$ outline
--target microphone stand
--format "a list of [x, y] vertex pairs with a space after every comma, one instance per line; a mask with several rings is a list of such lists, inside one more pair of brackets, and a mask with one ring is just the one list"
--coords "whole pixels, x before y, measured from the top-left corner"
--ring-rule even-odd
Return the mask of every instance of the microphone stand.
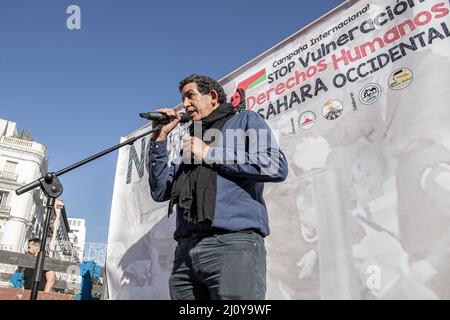
[[18, 196], [39, 186], [47, 198], [46, 207], [46, 214], [40, 248], [36, 262], [33, 277], [33, 281], [30, 300], [36, 300], [37, 298], [39, 285], [43, 270], [45, 255], [46, 242], [50, 223], [50, 218], [52, 214], [56, 198], [60, 197], [63, 192], [63, 187], [58, 178], [60, 176], [105, 155], [110, 153], [124, 146], [133, 144], [137, 140], [156, 131], [160, 128], [158, 126], [147, 132], [130, 139], [78, 162], [57, 172], [52, 172], [48, 173], [34, 181], [20, 188], [15, 191]]

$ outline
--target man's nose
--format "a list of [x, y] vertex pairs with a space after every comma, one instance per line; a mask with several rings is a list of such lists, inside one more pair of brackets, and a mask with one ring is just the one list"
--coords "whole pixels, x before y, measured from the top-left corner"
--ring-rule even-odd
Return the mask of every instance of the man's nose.
[[191, 105], [189, 99], [186, 97], [183, 101], [183, 106], [186, 108], [190, 106]]

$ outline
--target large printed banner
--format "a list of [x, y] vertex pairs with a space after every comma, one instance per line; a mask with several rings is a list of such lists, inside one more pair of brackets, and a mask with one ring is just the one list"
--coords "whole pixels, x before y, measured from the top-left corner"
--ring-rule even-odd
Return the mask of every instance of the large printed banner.
[[[270, 217], [271, 235], [266, 238], [268, 265], [267, 299], [450, 299], [450, 96], [450, 9], [448, 0], [397, 0], [345, 1], [339, 7], [221, 80], [232, 104], [238, 109], [253, 109], [267, 121], [276, 134], [289, 162], [289, 177], [282, 184], [266, 184], [265, 197]], [[148, 182], [148, 137], [119, 152], [111, 216], [107, 264], [110, 299], [169, 299], [168, 279], [171, 269], [175, 243], [172, 239], [174, 216], [167, 218], [167, 203], [156, 203], [151, 200]], [[178, 154], [180, 140], [187, 128], [179, 126], [169, 139], [171, 159]], [[131, 137], [150, 128], [146, 127], [133, 132]]]

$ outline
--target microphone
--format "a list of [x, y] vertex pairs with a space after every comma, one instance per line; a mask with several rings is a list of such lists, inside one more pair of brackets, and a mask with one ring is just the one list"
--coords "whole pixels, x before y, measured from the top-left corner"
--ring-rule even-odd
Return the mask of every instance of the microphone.
[[[168, 123], [176, 117], [172, 116], [168, 116], [165, 114], [158, 112], [149, 112], [147, 113], [140, 113], [140, 117], [150, 120], [155, 121], [158, 123], [164, 124]], [[180, 123], [185, 123], [190, 121], [191, 120], [188, 114], [186, 113], [180, 113], [181, 118]]]

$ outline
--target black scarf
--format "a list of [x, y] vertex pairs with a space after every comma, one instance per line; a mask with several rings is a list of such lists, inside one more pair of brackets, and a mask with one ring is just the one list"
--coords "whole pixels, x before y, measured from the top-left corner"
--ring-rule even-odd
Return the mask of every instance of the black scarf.
[[[175, 177], [169, 204], [169, 216], [173, 211], [173, 205], [175, 204], [183, 210], [183, 214], [187, 221], [193, 223], [207, 222], [211, 223], [214, 217], [217, 186], [217, 172], [210, 166], [202, 162], [201, 164], [183, 164], [180, 173]], [[206, 130], [214, 128], [221, 131], [226, 121], [232, 117], [235, 113], [232, 105], [227, 103], [223, 103], [210, 114], [206, 118], [202, 119], [202, 136], [197, 138], [202, 139]], [[194, 122], [189, 128], [190, 135], [193, 136], [194, 132]], [[216, 145], [219, 141], [203, 141], [212, 146]]]

